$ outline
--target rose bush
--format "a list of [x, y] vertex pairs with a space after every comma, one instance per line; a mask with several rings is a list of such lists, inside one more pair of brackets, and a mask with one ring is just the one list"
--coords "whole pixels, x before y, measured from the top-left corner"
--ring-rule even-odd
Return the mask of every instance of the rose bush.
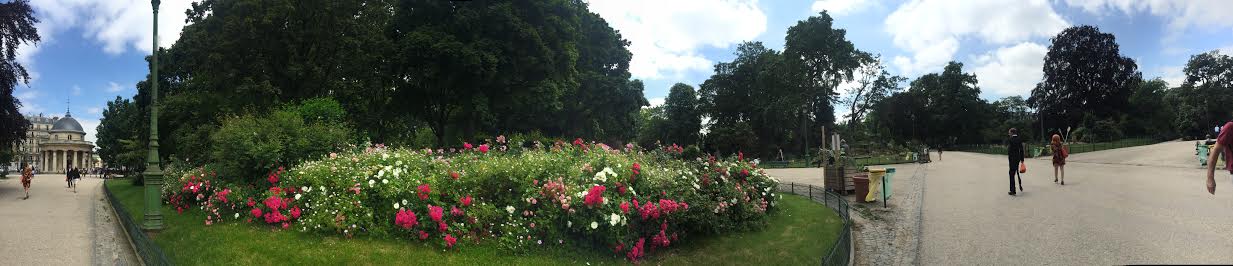
[[[269, 189], [232, 189], [225, 194], [232, 203], [245, 196], [245, 204], [220, 204], [207, 201], [184, 201], [192, 190], [183, 190], [183, 185], [203, 183], [204, 170], [182, 174], [173, 183], [181, 189], [168, 189], [167, 199], [174, 204], [192, 203], [226, 207], [218, 215], [248, 216], [254, 221], [297, 230], [330, 234], [388, 236], [433, 242], [447, 248], [465, 247], [469, 243], [492, 241], [513, 250], [568, 244], [603, 248], [633, 261], [694, 236], [755, 228], [763, 224], [766, 214], [775, 207], [777, 181], [764, 174], [754, 162], [708, 158], [680, 159], [680, 148], [643, 152], [629, 146], [622, 149], [582, 141], [507, 147], [502, 136], [496, 142], [476, 145], [464, 142], [461, 149], [388, 149], [378, 146], [337, 153], [268, 175]], [[225, 189], [210, 187], [204, 198], [215, 199]]]

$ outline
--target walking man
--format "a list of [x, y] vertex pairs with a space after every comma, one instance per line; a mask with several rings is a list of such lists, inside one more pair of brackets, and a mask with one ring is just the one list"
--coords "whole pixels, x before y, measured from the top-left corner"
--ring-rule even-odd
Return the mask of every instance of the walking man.
[[[1016, 128], [1011, 128], [1008, 133], [1009, 137], [1006, 142], [1008, 152], [1009, 172], [1009, 192], [1008, 194], [1013, 196], [1017, 194], [1015, 190], [1015, 181], [1019, 168], [1019, 164], [1025, 162], [1025, 153], [1022, 140], [1018, 134]], [[1019, 192], [1023, 191], [1021, 176], [1019, 179]]]
[[1229, 133], [1233, 130], [1233, 121], [1229, 121], [1219, 130], [1219, 134], [1216, 139], [1216, 143], [1209, 155], [1206, 172], [1207, 176], [1206, 180], [1208, 192], [1214, 195], [1216, 187], [1215, 175], [1216, 165], [1220, 156], [1224, 157], [1226, 165], [1225, 166], [1233, 178], [1233, 133]]

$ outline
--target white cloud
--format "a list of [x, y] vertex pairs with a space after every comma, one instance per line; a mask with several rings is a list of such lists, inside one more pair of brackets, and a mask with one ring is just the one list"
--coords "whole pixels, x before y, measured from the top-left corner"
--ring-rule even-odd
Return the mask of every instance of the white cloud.
[[13, 95], [20, 101], [22, 105], [19, 109], [19, 112], [26, 114], [36, 114], [45, 111], [45, 109], [33, 101], [40, 96], [40, 91], [23, 86], [19, 86]]
[[1232, 45], [1216, 49], [1219, 50], [1221, 54], [1233, 56], [1233, 45]]
[[107, 92], [115, 93], [118, 92], [123, 91], [125, 88], [119, 85], [118, 83], [114, 82], [108, 82], [108, 86], [106, 89]]
[[[152, 30], [153, 24], [151, 2], [146, 0], [32, 0], [30, 3], [40, 21], [36, 26], [43, 42], [38, 47], [24, 44], [18, 47], [18, 62], [27, 67], [33, 80], [37, 80], [40, 75], [34, 66], [33, 56], [41, 50], [41, 46], [54, 42], [56, 34], [67, 29], [77, 27], [83, 29], [83, 37], [102, 43], [104, 53], [113, 54], [121, 54], [133, 48], [147, 54], [152, 52], [153, 35]], [[187, 18], [185, 12], [195, 0], [169, 0], [161, 2], [159, 10], [159, 47], [169, 47], [177, 41]]]
[[101, 113], [102, 109], [99, 107], [90, 107], [92, 108], [88, 108], [87, 113], [97, 115]]
[[1043, 60], [1048, 50], [1045, 46], [1031, 42], [1024, 42], [1013, 46], [997, 48], [998, 49], [976, 57], [974, 61], [976, 65], [973, 71], [977, 76], [981, 89], [999, 96], [1028, 96], [1035, 85], [1042, 77]]
[[86, 133], [85, 137], [85, 141], [96, 142], [97, 128], [100, 123], [99, 119], [91, 119], [74, 117], [81, 125]]
[[1225, 0], [1188, 0], [1184, 1], [1158, 0], [1065, 0], [1066, 4], [1079, 7], [1089, 13], [1104, 15], [1112, 11], [1120, 11], [1125, 14], [1130, 14], [1138, 12], [1147, 12], [1155, 16], [1167, 18], [1168, 22], [1168, 27], [1174, 31], [1169, 34], [1176, 34], [1185, 29], [1192, 26], [1217, 27], [1233, 27], [1233, 10], [1233, 3]]
[[79, 96], [80, 95], [82, 90], [80, 86], [76, 85], [73, 85], [71, 88], [71, 95], [75, 96]]
[[829, 12], [832, 16], [843, 16], [853, 14], [864, 10], [864, 9], [877, 4], [876, 2], [867, 0], [817, 0], [811, 6], [811, 11], [816, 13], [825, 10]]
[[652, 108], [660, 106], [664, 104], [665, 102], [665, 98], [661, 97], [656, 97], [658, 98], [654, 98], [648, 99], [650, 106], [646, 107], [647, 108]]
[[709, 71], [713, 62], [699, 54], [697, 50], [705, 46], [724, 48], [756, 37], [766, 30], [767, 19], [765, 14], [757, 5], [757, 0], [703, 0], [681, 1], [636, 0], [630, 1], [606, 0], [596, 0], [589, 3], [591, 11], [598, 14], [631, 43], [629, 48], [634, 55], [630, 63], [630, 72], [635, 78], [658, 79], [669, 77], [679, 79], [686, 72], [692, 71], [701, 72]]
[[1161, 73], [1159, 77], [1168, 83], [1168, 87], [1179, 87], [1185, 81], [1184, 66], [1167, 66], [1163, 67], [1157, 67], [1157, 73]]
[[897, 56], [891, 61], [906, 75], [912, 76], [928, 71], [939, 71], [946, 62], [951, 60], [958, 49], [960, 40], [967, 37], [974, 37], [984, 42], [994, 44], [1010, 44], [1029, 40], [1038, 37], [1049, 37], [1066, 28], [1069, 24], [1050, 5], [1046, 0], [1016, 1], [1012, 0], [954, 1], [922, 1], [918, 0], [902, 4], [885, 19], [885, 29], [890, 34], [895, 45], [912, 53], [911, 57]]

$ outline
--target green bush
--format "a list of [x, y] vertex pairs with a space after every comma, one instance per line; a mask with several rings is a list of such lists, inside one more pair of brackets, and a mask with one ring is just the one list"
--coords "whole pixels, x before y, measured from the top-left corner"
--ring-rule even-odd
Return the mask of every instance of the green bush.
[[351, 137], [351, 130], [344, 124], [332, 119], [341, 118], [330, 104], [333, 100], [309, 101], [303, 105], [283, 107], [268, 114], [249, 114], [225, 118], [218, 129], [211, 137], [212, 146], [209, 152], [210, 161], [217, 166], [224, 180], [251, 183], [243, 181], [252, 179], [263, 180], [263, 176], [279, 166], [292, 165], [305, 159], [318, 157], [347, 145]]
[[763, 227], [768, 213], [776, 207], [775, 181], [750, 162], [735, 160], [679, 160], [666, 151], [623, 150], [577, 140], [573, 143], [557, 142], [518, 151], [495, 142], [457, 151], [390, 149], [379, 146], [342, 152], [272, 172], [261, 186], [247, 188], [222, 181], [207, 167], [181, 173], [165, 187], [164, 196], [177, 210], [201, 206], [207, 213], [206, 224], [222, 221], [244, 221], [278, 226], [291, 230], [350, 236], [364, 235], [410, 239], [446, 246], [492, 241], [513, 252], [562, 244], [575, 245], [613, 252], [632, 260], [689, 241], [695, 236]]

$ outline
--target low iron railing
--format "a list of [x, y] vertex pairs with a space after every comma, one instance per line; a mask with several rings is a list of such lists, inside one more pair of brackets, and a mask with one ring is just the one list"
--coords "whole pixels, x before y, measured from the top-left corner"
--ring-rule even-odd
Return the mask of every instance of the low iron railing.
[[106, 196], [114, 211], [114, 215], [117, 216], [129, 240], [143, 265], [173, 265], [162, 251], [144, 232], [137, 224], [121, 203], [117, 200], [105, 183], [103, 189]]
[[839, 215], [843, 222], [843, 227], [839, 236], [829, 250], [822, 252], [822, 265], [851, 265], [853, 253], [852, 236], [852, 227], [853, 223], [850, 214], [850, 203], [840, 195], [817, 186], [789, 182], [787, 183], [780, 183], [777, 190], [781, 192], [786, 192], [802, 196], [807, 196], [813, 201], [820, 203], [832, 209]]

